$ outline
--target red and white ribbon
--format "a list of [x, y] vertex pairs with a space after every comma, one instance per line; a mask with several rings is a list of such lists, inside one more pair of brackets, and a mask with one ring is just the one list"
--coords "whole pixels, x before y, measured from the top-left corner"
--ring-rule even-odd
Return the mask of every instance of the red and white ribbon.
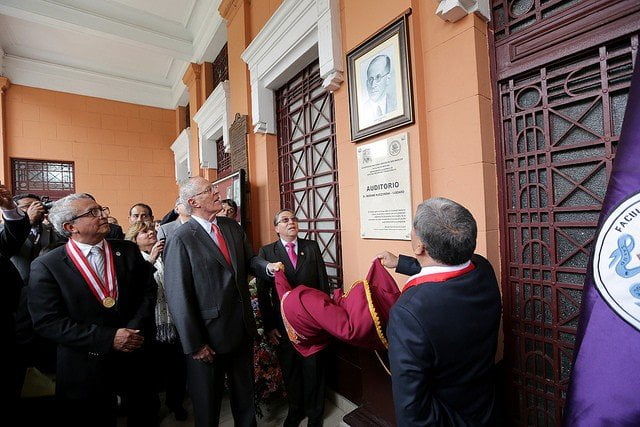
[[109, 243], [104, 240], [105, 273], [106, 283], [97, 275], [80, 249], [71, 238], [66, 245], [66, 250], [75, 265], [83, 277], [89, 288], [101, 304], [105, 305], [105, 299], [109, 297], [113, 298], [113, 300], [117, 300], [117, 283], [113, 258], [112, 251]]

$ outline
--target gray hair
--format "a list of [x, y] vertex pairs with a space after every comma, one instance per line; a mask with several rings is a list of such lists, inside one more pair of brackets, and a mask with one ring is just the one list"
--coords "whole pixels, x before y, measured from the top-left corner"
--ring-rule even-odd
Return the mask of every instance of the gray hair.
[[198, 191], [198, 186], [197, 181], [205, 178], [199, 177], [192, 177], [187, 180], [180, 186], [179, 191], [179, 195], [178, 202], [183, 204], [187, 213], [190, 214], [192, 213], [192, 209], [188, 202], [189, 199], [195, 195]]
[[72, 203], [77, 200], [86, 199], [95, 200], [92, 196], [86, 193], [76, 193], [67, 196], [54, 202], [49, 212], [48, 216], [49, 220], [56, 230], [57, 232], [65, 237], [69, 237], [72, 235], [62, 227], [64, 224], [72, 221], [72, 218], [80, 214], [77, 209], [72, 206]]
[[476, 246], [477, 230], [477, 224], [471, 213], [463, 206], [451, 200], [444, 198], [431, 198], [421, 203], [417, 208], [413, 223], [414, 231], [424, 245], [426, 251], [434, 260], [447, 265], [459, 265], [469, 260], [473, 254]]

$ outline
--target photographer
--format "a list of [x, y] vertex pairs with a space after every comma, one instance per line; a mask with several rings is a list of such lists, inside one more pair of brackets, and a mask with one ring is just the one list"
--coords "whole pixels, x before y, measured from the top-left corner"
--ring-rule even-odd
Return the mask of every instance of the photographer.
[[[39, 255], [43, 249], [54, 245], [58, 242], [63, 242], [67, 240], [60, 236], [46, 220], [48, 209], [53, 203], [47, 200], [43, 201], [40, 197], [34, 194], [21, 194], [13, 197], [17, 210], [23, 212], [28, 217], [30, 225], [30, 232], [18, 251], [11, 257], [11, 261], [18, 271], [25, 285], [29, 282], [31, 262]], [[34, 366], [43, 372], [50, 373], [54, 372], [55, 362], [55, 345], [35, 335], [33, 331], [32, 321], [27, 308], [27, 290], [25, 286], [20, 292], [18, 308], [15, 315], [16, 327], [16, 336], [21, 369], [20, 378], [24, 378], [24, 374], [29, 366]]]
[[48, 211], [47, 206], [52, 203], [48, 201], [43, 202], [41, 198], [34, 194], [21, 194], [13, 197], [14, 202], [19, 210], [23, 211], [29, 218], [31, 229], [28, 237], [23, 244], [18, 253], [11, 258], [11, 260], [19, 271], [24, 282], [28, 283], [31, 262], [39, 255], [42, 249], [53, 243], [66, 240], [56, 233], [52, 226], [45, 221]]

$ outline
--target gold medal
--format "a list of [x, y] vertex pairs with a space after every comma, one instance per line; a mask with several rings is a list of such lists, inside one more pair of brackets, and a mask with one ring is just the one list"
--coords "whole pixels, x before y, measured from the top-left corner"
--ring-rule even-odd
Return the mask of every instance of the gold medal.
[[110, 297], [105, 297], [102, 302], [104, 307], [109, 308], [113, 307], [114, 306], [116, 302], [114, 298]]

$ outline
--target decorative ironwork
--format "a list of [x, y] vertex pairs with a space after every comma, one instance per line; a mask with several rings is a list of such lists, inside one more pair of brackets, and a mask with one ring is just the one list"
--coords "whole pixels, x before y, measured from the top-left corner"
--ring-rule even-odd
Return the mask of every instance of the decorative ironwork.
[[[636, 34], [621, 40], [604, 44], [498, 83], [501, 133], [499, 157], [502, 167], [501, 183], [505, 237], [503, 284], [505, 335], [505, 356], [509, 366], [515, 417], [513, 424], [543, 426], [560, 424], [570, 373], [583, 284], [589, 255], [621, 128], [638, 40]], [[536, 9], [559, 2], [535, 1]]]
[[300, 220], [299, 226], [302, 236], [316, 240], [321, 248], [332, 287], [342, 287], [342, 270], [337, 165], [333, 95], [322, 88], [322, 81], [319, 71], [319, 64], [316, 60], [276, 92], [278, 134], [279, 176], [282, 206], [290, 207]]
[[74, 162], [70, 162], [38, 160], [13, 158], [11, 161], [13, 190], [15, 194], [26, 193], [32, 193], [40, 196], [44, 196], [54, 200], [58, 199], [75, 192]]
[[529, 28], [538, 23], [574, 6], [587, 0], [493, 0], [492, 6], [493, 10], [492, 14], [494, 21], [495, 40], [501, 40]]
[[213, 89], [215, 89], [219, 83], [228, 80], [228, 61], [227, 44], [225, 44], [216, 58], [212, 63], [213, 73]]
[[221, 137], [216, 141], [217, 155], [217, 163], [218, 167], [217, 172], [218, 178], [222, 178], [227, 176], [234, 172], [231, 167], [231, 158], [230, 153], [226, 152], [225, 151], [223, 138]]

